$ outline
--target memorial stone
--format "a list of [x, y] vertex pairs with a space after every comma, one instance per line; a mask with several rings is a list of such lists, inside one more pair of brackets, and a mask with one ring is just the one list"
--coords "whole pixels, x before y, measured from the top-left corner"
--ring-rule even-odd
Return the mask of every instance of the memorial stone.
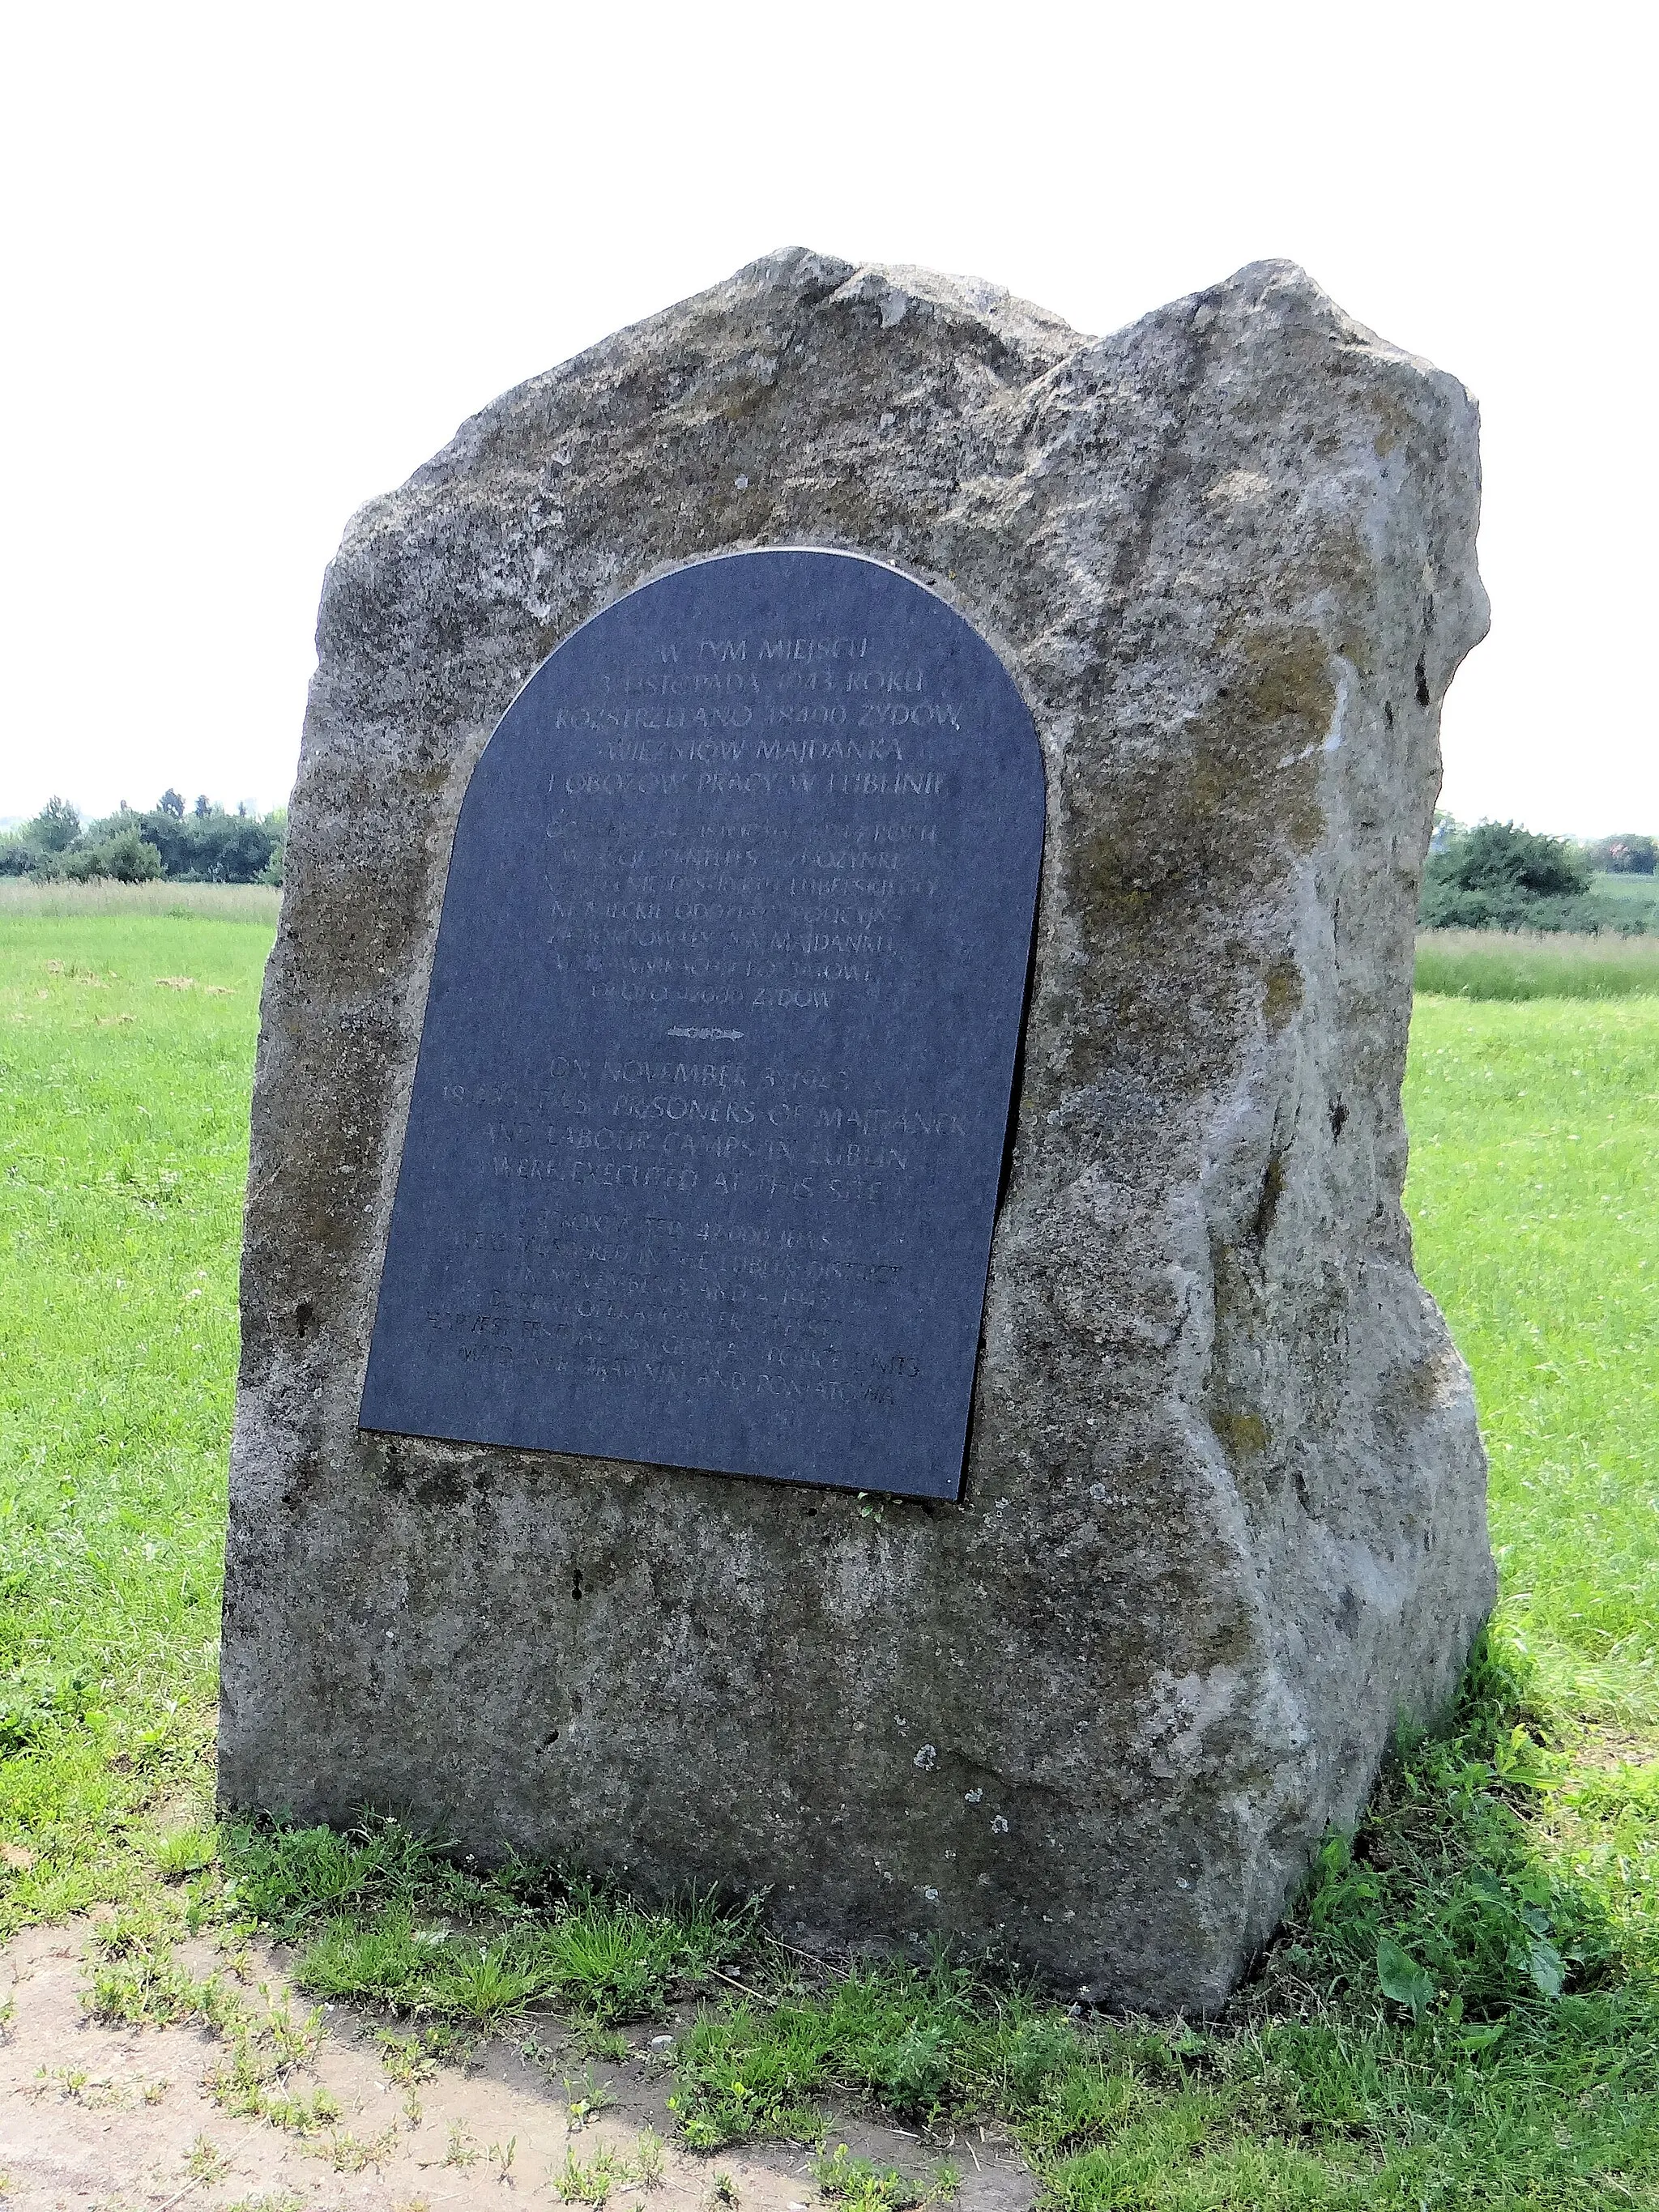
[[761, 1891], [781, 1933], [814, 1947], [984, 1945], [1099, 2002], [1157, 2008], [1218, 2004], [1272, 1927], [1329, 1825], [1354, 1819], [1396, 1719], [1443, 1706], [1493, 1592], [1469, 1380], [1411, 1265], [1401, 1102], [1416, 902], [1437, 785], [1440, 702], [1486, 617], [1475, 559], [1477, 416], [1461, 385], [1358, 326], [1289, 264], [1264, 263], [1100, 340], [986, 285], [788, 252], [498, 399], [404, 487], [356, 517], [327, 579], [256, 1074], [227, 1577], [220, 1786], [226, 1804], [345, 1823], [369, 1805], [442, 1829], [472, 1852], [556, 1857], [659, 1897], [694, 1886]]

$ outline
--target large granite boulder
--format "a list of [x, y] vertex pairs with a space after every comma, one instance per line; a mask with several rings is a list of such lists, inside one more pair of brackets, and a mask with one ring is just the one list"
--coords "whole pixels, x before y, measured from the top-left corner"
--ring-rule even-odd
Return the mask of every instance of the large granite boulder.
[[[1395, 1719], [1443, 1705], [1493, 1594], [1480, 1448], [1467, 1373], [1411, 1264], [1401, 1102], [1418, 888], [1437, 783], [1440, 702], [1486, 617], [1475, 563], [1477, 412], [1460, 384], [1358, 327], [1293, 265], [1267, 262], [1097, 340], [988, 285], [783, 252], [504, 396], [349, 529], [326, 584], [255, 1085], [226, 1605], [220, 1789], [227, 1803], [343, 1823], [369, 1805], [442, 1826], [472, 1851], [556, 1855], [651, 1892], [765, 1887], [780, 1928], [807, 1944], [911, 1943], [945, 1930], [1120, 2005], [1213, 2007], [1269, 1932], [1328, 1825], [1355, 1818]], [[468, 775], [515, 690], [577, 623], [654, 572], [717, 550], [782, 543], [872, 553], [932, 585], [994, 642], [1030, 703], [1048, 764], [1048, 836], [1011, 1171], [997, 1223], [963, 1502], [878, 1506], [850, 1493], [362, 1432], [358, 1406], [451, 838]]]

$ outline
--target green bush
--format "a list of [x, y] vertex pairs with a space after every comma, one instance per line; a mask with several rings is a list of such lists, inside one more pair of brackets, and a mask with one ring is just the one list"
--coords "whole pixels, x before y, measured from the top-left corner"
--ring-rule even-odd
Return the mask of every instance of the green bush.
[[84, 846], [69, 853], [64, 860], [63, 872], [72, 882], [106, 878], [125, 883], [138, 883], [159, 879], [164, 874], [161, 856], [154, 845], [145, 841], [134, 825], [118, 830], [96, 845]]
[[236, 883], [281, 880], [270, 872], [282, 846], [283, 817], [234, 813], [199, 799], [191, 814], [179, 814], [164, 804], [137, 818], [140, 834], [157, 852], [168, 880]]
[[1591, 933], [1605, 928], [1639, 933], [1646, 925], [1645, 910], [1594, 896], [1589, 860], [1567, 840], [1538, 835], [1510, 823], [1485, 823], [1469, 830], [1452, 829], [1425, 863], [1419, 920], [1429, 929], [1461, 928]]

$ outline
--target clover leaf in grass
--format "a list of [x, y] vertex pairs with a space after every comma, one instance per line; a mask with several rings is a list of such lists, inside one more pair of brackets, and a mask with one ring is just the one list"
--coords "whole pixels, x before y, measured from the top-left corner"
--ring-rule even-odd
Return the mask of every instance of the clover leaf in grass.
[[1431, 1976], [1397, 1943], [1383, 1934], [1377, 1938], [1376, 1965], [1378, 1982], [1384, 1996], [1409, 2010], [1416, 2021], [1434, 2000], [1437, 1987]]
[[1538, 1936], [1528, 1947], [1527, 1970], [1534, 1985], [1544, 1997], [1553, 1999], [1560, 1996], [1565, 1978], [1566, 1966], [1561, 1954], [1554, 1945]]

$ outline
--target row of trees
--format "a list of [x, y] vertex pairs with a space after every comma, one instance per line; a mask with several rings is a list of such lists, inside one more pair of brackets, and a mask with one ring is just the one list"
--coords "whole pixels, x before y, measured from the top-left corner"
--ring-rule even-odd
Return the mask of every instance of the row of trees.
[[[1485, 823], [1469, 829], [1443, 816], [1437, 817], [1434, 838], [1425, 873], [1420, 918], [1425, 927], [1642, 933], [1659, 927], [1659, 843], [1648, 836], [1627, 835], [1585, 844], [1532, 833], [1510, 823]], [[1651, 878], [1656, 892], [1652, 903], [1638, 896], [1611, 897], [1596, 893], [1597, 874]]]
[[[1492, 822], [1468, 829], [1443, 814], [1437, 819], [1424, 882], [1421, 916], [1425, 927], [1641, 931], [1659, 927], [1659, 842], [1632, 833], [1582, 845]], [[260, 817], [240, 806], [233, 812], [200, 795], [190, 809], [178, 791], [168, 789], [153, 809], [141, 812], [124, 805], [115, 815], [84, 825], [75, 806], [53, 797], [34, 819], [0, 842], [0, 876], [27, 875], [40, 879], [281, 883], [286, 820], [283, 809]], [[1597, 874], [1650, 878], [1656, 890], [1652, 903], [1636, 897], [1597, 896], [1594, 884]]]
[[180, 793], [169, 788], [154, 808], [141, 812], [125, 805], [112, 816], [84, 824], [76, 808], [62, 798], [52, 797], [34, 819], [0, 841], [0, 876], [27, 876], [39, 880], [111, 878], [126, 883], [165, 879], [200, 882], [280, 884], [286, 825], [285, 810], [260, 816], [240, 805], [234, 812], [201, 795], [189, 809]]

